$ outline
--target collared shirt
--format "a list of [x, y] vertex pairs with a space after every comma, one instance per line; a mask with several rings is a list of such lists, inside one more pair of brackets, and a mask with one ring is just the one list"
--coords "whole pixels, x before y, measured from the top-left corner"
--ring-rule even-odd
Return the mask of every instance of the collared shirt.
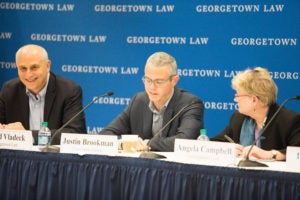
[[151, 100], [149, 103], [149, 109], [152, 111], [153, 115], [152, 128], [152, 132], [153, 136], [157, 133], [158, 133], [161, 128], [162, 128], [163, 120], [163, 116], [168, 105], [172, 97], [174, 92], [170, 95], [170, 97], [164, 105], [160, 111], [156, 111], [158, 110], [156, 109], [153, 102]]
[[48, 84], [49, 80], [50, 74], [48, 73], [47, 81], [45, 87], [36, 95], [32, 94], [26, 87], [26, 94], [28, 95], [29, 99], [29, 109], [30, 107], [29, 120], [30, 130], [39, 130], [42, 122], [43, 122], [44, 113], [45, 97]]

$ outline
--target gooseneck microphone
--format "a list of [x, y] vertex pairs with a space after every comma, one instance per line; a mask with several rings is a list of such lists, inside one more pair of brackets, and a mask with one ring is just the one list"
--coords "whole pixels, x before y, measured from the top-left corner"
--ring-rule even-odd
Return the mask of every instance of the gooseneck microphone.
[[[196, 103], [199, 103], [199, 101], [192, 101], [192, 102], [182, 107], [169, 121], [158, 131], [156, 131], [158, 132], [154, 134], [154, 138], [155, 137], [161, 136], [161, 135], [163, 131], [172, 121], [188, 107]], [[192, 108], [194, 108], [193, 106]]]
[[93, 104], [96, 101], [100, 98], [102, 97], [111, 96], [115, 93], [111, 91], [108, 92], [95, 98], [87, 105], [77, 113], [62, 126], [54, 132], [50, 141], [45, 147], [40, 150], [43, 152], [59, 152], [60, 150], [60, 148], [56, 146], [53, 146], [52, 143], [55, 137], [68, 125], [80, 114]]
[[[162, 133], [165, 128], [177, 117], [188, 107], [196, 103], [198, 103], [201, 101], [192, 101], [191, 103], [187, 104], [180, 109], [164, 126], [155, 133], [153, 138], [155, 138], [161, 136]], [[158, 159], [167, 158], [164, 156], [153, 152], [145, 151], [147, 152], [142, 152], [139, 157], [143, 158], [147, 158]], [[193, 106], [192, 108], [194, 108]]]
[[238, 167], [268, 167], [268, 165], [255, 161], [249, 159], [250, 152], [251, 152], [254, 146], [260, 138], [265, 131], [270, 125], [274, 119], [275, 119], [279, 112], [283, 107], [285, 104], [291, 100], [300, 100], [300, 96], [299, 95], [294, 97], [286, 99], [280, 106], [269, 121], [266, 125], [260, 132], [258, 136], [254, 141], [251, 146], [245, 158], [241, 160], [238, 164]]

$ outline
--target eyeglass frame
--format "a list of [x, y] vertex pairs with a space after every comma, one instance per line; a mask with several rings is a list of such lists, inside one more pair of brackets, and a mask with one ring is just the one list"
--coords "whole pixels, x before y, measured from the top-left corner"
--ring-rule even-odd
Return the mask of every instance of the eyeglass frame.
[[238, 98], [247, 96], [250, 97], [255, 97], [259, 99], [261, 98], [258, 96], [251, 95], [247, 94], [235, 94], [234, 98]]
[[245, 97], [246, 96], [251, 97], [251, 95], [247, 94], [235, 94], [234, 97], [235, 98]]
[[177, 76], [175, 75], [171, 75], [166, 79], [157, 79], [153, 80], [145, 76], [142, 77], [142, 80], [145, 85], [147, 84], [150, 85], [154, 84], [154, 86], [158, 87], [164, 85], [167, 81], [171, 81], [174, 76]]

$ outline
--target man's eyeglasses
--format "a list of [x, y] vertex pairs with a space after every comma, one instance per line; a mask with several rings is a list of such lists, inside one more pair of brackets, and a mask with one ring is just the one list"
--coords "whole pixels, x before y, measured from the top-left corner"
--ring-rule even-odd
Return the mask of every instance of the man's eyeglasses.
[[176, 75], [170, 75], [172, 76], [168, 76], [170, 77], [166, 79], [159, 79], [153, 80], [149, 78], [144, 76], [142, 79], [143, 83], [146, 85], [150, 85], [154, 84], [154, 86], [158, 86], [158, 87], [163, 85], [168, 81], [172, 80], [172, 77]]

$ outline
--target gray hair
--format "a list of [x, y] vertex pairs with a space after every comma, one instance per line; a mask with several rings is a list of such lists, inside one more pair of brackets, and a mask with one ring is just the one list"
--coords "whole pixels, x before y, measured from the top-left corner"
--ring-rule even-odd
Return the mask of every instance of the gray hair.
[[150, 63], [158, 67], [163, 66], [164, 66], [168, 65], [170, 69], [170, 75], [176, 75], [177, 73], [177, 64], [175, 58], [168, 54], [164, 52], [156, 52], [149, 57], [146, 62], [146, 67], [148, 63]]
[[48, 60], [48, 54], [46, 50], [42, 47], [38, 45], [32, 44], [27, 44], [29, 45], [25, 45], [20, 48], [19, 49], [16, 53], [15, 56], [16, 61], [18, 56], [18, 55], [25, 52], [30, 51], [36, 53], [41, 56], [42, 59], [47, 60]]

